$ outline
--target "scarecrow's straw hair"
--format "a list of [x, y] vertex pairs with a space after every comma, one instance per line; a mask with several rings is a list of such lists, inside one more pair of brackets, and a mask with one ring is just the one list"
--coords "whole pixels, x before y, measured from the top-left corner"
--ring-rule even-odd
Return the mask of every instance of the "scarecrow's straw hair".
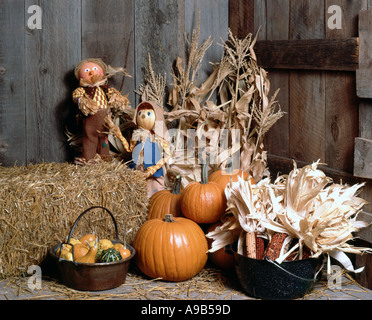
[[[45, 163], [34, 165], [13, 167], [7, 168], [0, 166], [0, 278], [24, 273], [30, 265], [39, 264], [44, 258], [48, 250], [53, 246], [66, 240], [73, 224], [78, 216], [86, 209], [93, 206], [104, 206], [113, 213], [118, 226], [119, 240], [131, 243], [141, 224], [146, 220], [147, 192], [146, 183], [141, 172], [131, 170], [122, 164], [102, 162], [91, 166], [78, 166], [71, 164]], [[77, 224], [73, 236], [78, 238], [87, 233], [92, 233], [100, 237], [115, 239], [115, 231], [113, 223], [109, 215], [103, 209], [89, 211]]]

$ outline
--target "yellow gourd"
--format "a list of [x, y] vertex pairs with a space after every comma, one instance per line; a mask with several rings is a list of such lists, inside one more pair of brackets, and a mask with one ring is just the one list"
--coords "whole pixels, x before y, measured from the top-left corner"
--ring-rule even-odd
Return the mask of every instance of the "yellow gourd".
[[85, 263], [95, 263], [95, 260], [97, 252], [98, 251], [97, 244], [95, 244], [89, 248], [89, 250], [87, 254], [75, 260], [76, 262]]
[[[67, 244], [62, 244], [62, 254], [65, 250], [65, 252], [71, 252], [71, 246]], [[56, 252], [56, 255], [59, 256], [61, 248], [58, 248]]]
[[60, 249], [59, 248], [56, 252], [56, 256], [59, 257], [59, 254], [60, 256], [60, 258], [71, 261], [73, 260], [72, 253], [68, 250], [66, 248], [62, 247], [62, 249], [61, 253], [60, 253]]
[[80, 241], [74, 238], [71, 238], [69, 243], [72, 245], [78, 244], [82, 243]]
[[113, 243], [110, 240], [106, 239], [103, 239], [99, 240], [99, 249], [105, 250], [109, 248], [112, 248], [113, 247]]

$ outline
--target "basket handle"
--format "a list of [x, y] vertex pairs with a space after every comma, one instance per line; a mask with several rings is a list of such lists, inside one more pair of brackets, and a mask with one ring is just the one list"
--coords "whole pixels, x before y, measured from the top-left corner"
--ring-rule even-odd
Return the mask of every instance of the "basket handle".
[[[102, 206], [92, 206], [81, 213], [75, 221], [72, 227], [68, 236], [67, 242], [63, 242], [69, 244], [73, 232], [79, 220], [89, 211], [93, 209], [104, 209], [111, 217], [114, 224], [115, 228], [116, 241], [118, 241], [118, 229], [116, 221], [113, 214], [112, 215], [111, 211], [106, 208]], [[75, 264], [74, 253], [74, 249], [72, 245], [72, 251], [73, 261]], [[59, 259], [60, 261], [61, 251], [63, 250], [60, 250]]]

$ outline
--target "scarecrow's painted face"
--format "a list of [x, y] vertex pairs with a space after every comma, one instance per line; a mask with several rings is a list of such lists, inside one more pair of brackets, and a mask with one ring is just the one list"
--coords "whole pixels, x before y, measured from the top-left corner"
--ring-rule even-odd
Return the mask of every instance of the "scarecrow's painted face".
[[104, 75], [103, 70], [99, 65], [92, 62], [85, 62], [79, 71], [79, 75], [80, 79], [84, 79], [85, 80], [89, 83], [93, 84], [101, 80], [103, 80], [102, 79]]
[[154, 110], [150, 108], [143, 108], [145, 109], [141, 109], [137, 112], [137, 116], [136, 121], [138, 126], [145, 129], [150, 130], [151, 130], [154, 128], [156, 119]]

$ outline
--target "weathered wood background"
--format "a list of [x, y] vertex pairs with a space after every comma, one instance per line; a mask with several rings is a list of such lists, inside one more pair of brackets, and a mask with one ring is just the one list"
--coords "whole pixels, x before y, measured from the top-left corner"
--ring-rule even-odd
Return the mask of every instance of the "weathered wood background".
[[[228, 26], [237, 35], [244, 37], [259, 30], [257, 48], [258, 58], [269, 72], [273, 92], [280, 87], [278, 101], [286, 114], [269, 133], [266, 140], [266, 148], [270, 155], [270, 164], [273, 171], [288, 171], [292, 166], [292, 159], [305, 163], [321, 160], [335, 177], [354, 182], [362, 179], [354, 177], [354, 148], [368, 146], [372, 137], [370, 125], [372, 120], [371, 100], [358, 96], [368, 91], [368, 81], [356, 83], [358, 65], [359, 33], [370, 34], [368, 24], [372, 19], [366, 14], [361, 15], [366, 22], [366, 31], [358, 26], [360, 12], [370, 12], [371, 4], [369, 0], [158, 0], [62, 0], [0, 0], [0, 164], [7, 166], [17, 164], [72, 160], [73, 153], [66, 140], [65, 126], [74, 126], [76, 107], [70, 96], [78, 84], [73, 75], [74, 66], [83, 58], [100, 57], [108, 64], [126, 67], [132, 78], [117, 77], [112, 85], [128, 94], [133, 106], [139, 101], [135, 91], [143, 81], [143, 68], [148, 67], [148, 54], [151, 54], [153, 66], [157, 73], [167, 74], [167, 81], [171, 82], [171, 65], [177, 56], [186, 56], [185, 38], [197, 25], [199, 8], [201, 17], [201, 42], [210, 35], [215, 41], [205, 57], [204, 76], [212, 71], [209, 62], [219, 61], [221, 55], [220, 38], [226, 39]], [[28, 21], [33, 14], [27, 11], [31, 5], [38, 5], [42, 10], [42, 29], [28, 29]], [[342, 8], [342, 29], [328, 28], [328, 20], [332, 14], [327, 11], [332, 4]], [[372, 190], [369, 179], [364, 198], [372, 202]], [[367, 71], [359, 70], [359, 75], [368, 74], [369, 65], [365, 62]], [[365, 158], [370, 158], [369, 152], [365, 151]], [[368, 48], [363, 50], [368, 55]]]
[[[71, 98], [72, 92], [78, 84], [73, 74], [74, 67], [82, 59], [92, 57], [101, 57], [105, 62], [114, 66], [124, 66], [133, 77], [118, 77], [111, 84], [129, 95], [132, 105], [136, 104], [138, 97], [134, 92], [143, 81], [143, 68], [148, 67], [148, 54], [151, 54], [153, 65], [156, 73], [167, 73], [167, 81], [171, 81], [171, 65], [177, 56], [185, 57], [185, 36], [197, 26], [199, 7], [202, 24], [201, 41], [210, 35], [218, 42], [221, 37], [226, 39], [228, 24], [228, 0], [106, 0], [0, 0], [0, 163], [6, 166], [33, 163], [71, 160], [73, 155], [66, 140], [65, 125], [73, 126], [76, 107]], [[34, 12], [27, 12], [31, 5], [38, 5], [42, 10], [42, 29], [28, 29], [28, 20], [32, 18]], [[221, 48], [217, 44], [206, 54], [206, 74], [210, 67], [207, 61], [218, 61], [221, 55]]]

